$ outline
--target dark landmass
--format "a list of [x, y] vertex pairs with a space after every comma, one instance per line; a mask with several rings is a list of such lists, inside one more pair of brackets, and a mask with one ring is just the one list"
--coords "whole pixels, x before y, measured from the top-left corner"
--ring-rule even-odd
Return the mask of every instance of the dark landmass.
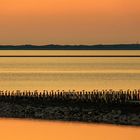
[[0, 45], [0, 50], [140, 50], [140, 44], [124, 44], [108, 45], [55, 45], [51, 44], [53, 45], [45, 45], [41, 46], [31, 45], [19, 45], [15, 46], [9, 45]]
[[32, 92], [28, 91], [22, 92], [18, 91], [14, 92], [6, 91], [0, 91], [0, 117], [13, 118], [28, 118], [37, 119], [52, 120], [71, 121], [75, 121], [91, 123], [105, 123], [109, 124], [128, 125], [140, 126], [140, 90], [129, 91], [131, 90], [125, 91], [112, 91], [114, 90], [106, 91], [99, 91], [95, 90], [90, 92], [82, 90], [84, 91], [49, 91], [51, 92], [46, 91], [40, 92], [36, 91]]

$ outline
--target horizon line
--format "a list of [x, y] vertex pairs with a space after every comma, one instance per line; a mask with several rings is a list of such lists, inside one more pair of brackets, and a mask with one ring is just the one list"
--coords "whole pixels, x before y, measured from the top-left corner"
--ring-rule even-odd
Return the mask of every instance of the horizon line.
[[25, 44], [0, 44], [0, 46], [52, 46], [50, 45], [59, 46], [95, 46], [106, 45], [104, 46], [109, 45], [140, 45], [140, 43], [138, 42], [134, 43], [103, 43], [89, 44], [54, 44], [56, 43], [52, 44], [54, 43], [44, 44], [29, 44], [31, 43], [27, 44], [29, 43]]

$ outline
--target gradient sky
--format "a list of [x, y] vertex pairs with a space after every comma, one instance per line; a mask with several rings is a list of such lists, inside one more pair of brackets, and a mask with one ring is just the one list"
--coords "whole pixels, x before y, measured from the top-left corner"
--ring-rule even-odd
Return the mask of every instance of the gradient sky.
[[55, 44], [98, 44], [103, 43], [107, 44], [114, 43], [135, 43], [140, 40], [140, 0], [0, 0], [0, 44], [48, 44], [52, 43]]

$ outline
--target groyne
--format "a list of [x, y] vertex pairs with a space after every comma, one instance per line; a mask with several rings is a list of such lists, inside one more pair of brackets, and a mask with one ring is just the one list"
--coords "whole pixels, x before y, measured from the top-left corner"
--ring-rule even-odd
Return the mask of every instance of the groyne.
[[140, 90], [128, 90], [127, 91], [121, 90], [116, 91], [114, 90], [98, 90], [86, 91], [84, 90], [80, 91], [72, 90], [66, 91], [62, 90], [62, 91], [58, 90], [54, 91], [43, 90], [42, 92], [36, 90], [34, 91], [22, 91], [18, 90], [14, 91], [0, 91], [0, 117], [26, 118], [44, 119], [51, 120], [75, 121], [89, 122], [108, 123], [128, 125], [140, 125]]

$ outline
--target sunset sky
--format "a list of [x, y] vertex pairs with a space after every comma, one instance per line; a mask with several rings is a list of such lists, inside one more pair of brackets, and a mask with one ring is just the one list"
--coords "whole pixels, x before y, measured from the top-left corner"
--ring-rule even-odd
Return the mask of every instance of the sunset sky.
[[135, 43], [140, 41], [140, 0], [0, 0], [0, 44], [48, 44], [98, 44], [127, 43]]

